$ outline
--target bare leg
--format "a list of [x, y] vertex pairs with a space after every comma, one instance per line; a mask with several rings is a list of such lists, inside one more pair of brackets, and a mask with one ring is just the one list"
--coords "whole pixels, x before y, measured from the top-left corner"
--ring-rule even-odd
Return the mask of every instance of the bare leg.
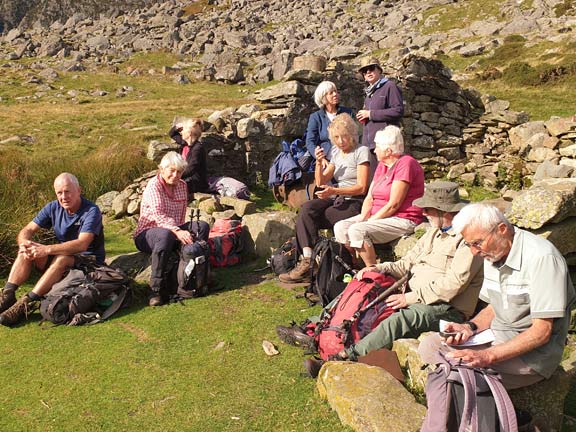
[[363, 261], [365, 266], [367, 267], [376, 265], [376, 254], [374, 246], [364, 241], [361, 248], [357, 250], [359, 254]]
[[23, 254], [19, 253], [12, 267], [8, 278], [8, 282], [15, 284], [19, 286], [27, 281], [34, 266], [40, 270], [43, 270], [46, 266], [48, 259], [48, 257], [39, 258], [35, 260], [29, 259]]
[[73, 267], [74, 261], [74, 256], [69, 256], [59, 255], [54, 257], [52, 262], [37, 283], [33, 290], [33, 292], [39, 296], [43, 296], [49, 292], [54, 284], [62, 280], [66, 271]]

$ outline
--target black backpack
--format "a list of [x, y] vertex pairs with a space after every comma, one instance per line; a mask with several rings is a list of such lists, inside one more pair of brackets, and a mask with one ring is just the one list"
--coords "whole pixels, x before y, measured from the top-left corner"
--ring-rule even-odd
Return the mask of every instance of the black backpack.
[[273, 253], [268, 261], [268, 263], [273, 272], [278, 275], [290, 272], [296, 265], [298, 260], [298, 255], [297, 251], [296, 238], [292, 237], [277, 249]]
[[[518, 430], [515, 410], [498, 374], [491, 370], [483, 368], [472, 368], [447, 359], [439, 351], [433, 363], [437, 364], [436, 369], [429, 373], [425, 389], [428, 409], [420, 432], [456, 432], [460, 431], [489, 432], [509, 432]], [[430, 360], [421, 353], [426, 362]]]
[[[332, 239], [325, 238], [321, 238], [316, 244], [313, 250], [311, 261], [311, 283], [305, 292], [305, 296], [309, 303], [315, 303], [310, 298], [310, 294], [316, 294], [320, 300], [322, 306], [326, 306], [343, 291], [349, 281], [344, 280], [346, 275], [352, 276], [354, 272], [352, 265], [352, 256], [346, 247]], [[314, 264], [317, 263], [317, 269], [314, 275]]]
[[178, 285], [177, 296], [182, 299], [187, 299], [207, 295], [209, 291], [211, 269], [210, 262], [210, 250], [207, 242], [201, 240], [188, 245], [184, 245], [181, 249], [177, 273]]
[[124, 305], [128, 297], [130, 279], [122, 272], [106, 265], [101, 265], [84, 257], [74, 265], [79, 268], [71, 269], [64, 279], [53, 285], [52, 289], [42, 300], [40, 304], [40, 311], [44, 321], [49, 321], [57, 325], [79, 325], [87, 323], [96, 323], [106, 320]]

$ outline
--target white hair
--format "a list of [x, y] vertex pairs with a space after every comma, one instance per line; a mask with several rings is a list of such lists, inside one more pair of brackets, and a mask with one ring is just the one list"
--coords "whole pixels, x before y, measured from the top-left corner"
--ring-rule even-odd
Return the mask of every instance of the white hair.
[[384, 129], [377, 132], [374, 139], [375, 146], [382, 150], [391, 149], [394, 155], [399, 155], [404, 153], [404, 141], [402, 133], [400, 128], [396, 126], [392, 125], [387, 125]]
[[172, 166], [181, 172], [186, 168], [188, 164], [184, 158], [179, 153], [172, 151], [167, 153], [163, 156], [159, 165], [159, 169], [164, 169], [170, 166]]
[[326, 106], [325, 96], [329, 93], [336, 90], [337, 92], [337, 87], [333, 82], [329, 81], [324, 81], [319, 84], [314, 93], [314, 100], [318, 107], [322, 109]]
[[471, 227], [487, 233], [495, 229], [500, 223], [505, 223], [509, 228], [513, 228], [511, 224], [505, 217], [501, 211], [496, 207], [492, 205], [483, 203], [473, 203], [465, 206], [460, 211], [454, 218], [452, 222], [452, 227], [457, 233], [461, 233], [465, 229]]
[[79, 181], [78, 181], [77, 177], [72, 174], [67, 172], [63, 172], [56, 177], [54, 181], [54, 185], [59, 182], [63, 181], [67, 181], [74, 186], [79, 189], [80, 187]]

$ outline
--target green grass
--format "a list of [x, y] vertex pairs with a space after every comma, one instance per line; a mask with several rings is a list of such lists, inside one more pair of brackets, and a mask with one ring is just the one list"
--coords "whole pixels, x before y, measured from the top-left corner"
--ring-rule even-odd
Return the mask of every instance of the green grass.
[[[37, 319], [13, 329], [0, 328], [0, 350], [3, 360], [0, 376], [4, 388], [0, 397], [0, 415], [3, 431], [269, 431], [344, 431], [336, 415], [317, 397], [314, 380], [301, 377], [302, 351], [279, 343], [274, 331], [276, 325], [294, 319], [300, 320], [312, 313], [303, 300], [295, 300], [293, 294], [271, 283], [251, 285], [245, 276], [252, 270], [247, 266], [219, 271], [220, 284], [227, 289], [204, 298], [158, 308], [136, 306], [104, 324], [75, 328], [61, 327], [41, 329], [36, 325]], [[267, 357], [260, 346], [265, 339], [276, 343], [282, 354], [272, 357]], [[223, 349], [215, 348], [222, 342]]]
[[489, 18], [495, 18], [502, 21], [499, 2], [493, 1], [469, 0], [465, 2], [434, 6], [425, 11], [423, 15], [423, 23], [420, 30], [425, 34], [436, 32], [444, 32], [455, 29], [468, 27], [473, 22], [479, 20], [485, 20]]

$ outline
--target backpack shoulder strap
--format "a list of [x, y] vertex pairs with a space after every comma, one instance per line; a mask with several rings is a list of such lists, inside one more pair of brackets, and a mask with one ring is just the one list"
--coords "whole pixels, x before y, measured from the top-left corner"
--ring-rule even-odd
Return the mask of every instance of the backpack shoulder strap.
[[103, 321], [107, 319], [120, 309], [126, 297], [128, 290], [126, 286], [118, 291], [116, 299], [112, 303], [102, 314], [100, 320]]
[[504, 432], [517, 432], [518, 428], [516, 414], [513, 404], [498, 375], [487, 373], [483, 370], [483, 374], [486, 381], [491, 390], [495, 401], [500, 423], [501, 431]]
[[461, 367], [455, 367], [460, 376], [464, 391], [464, 403], [461, 421], [459, 428], [459, 432], [478, 432], [478, 418], [476, 394], [476, 380], [473, 368], [472, 369]]

